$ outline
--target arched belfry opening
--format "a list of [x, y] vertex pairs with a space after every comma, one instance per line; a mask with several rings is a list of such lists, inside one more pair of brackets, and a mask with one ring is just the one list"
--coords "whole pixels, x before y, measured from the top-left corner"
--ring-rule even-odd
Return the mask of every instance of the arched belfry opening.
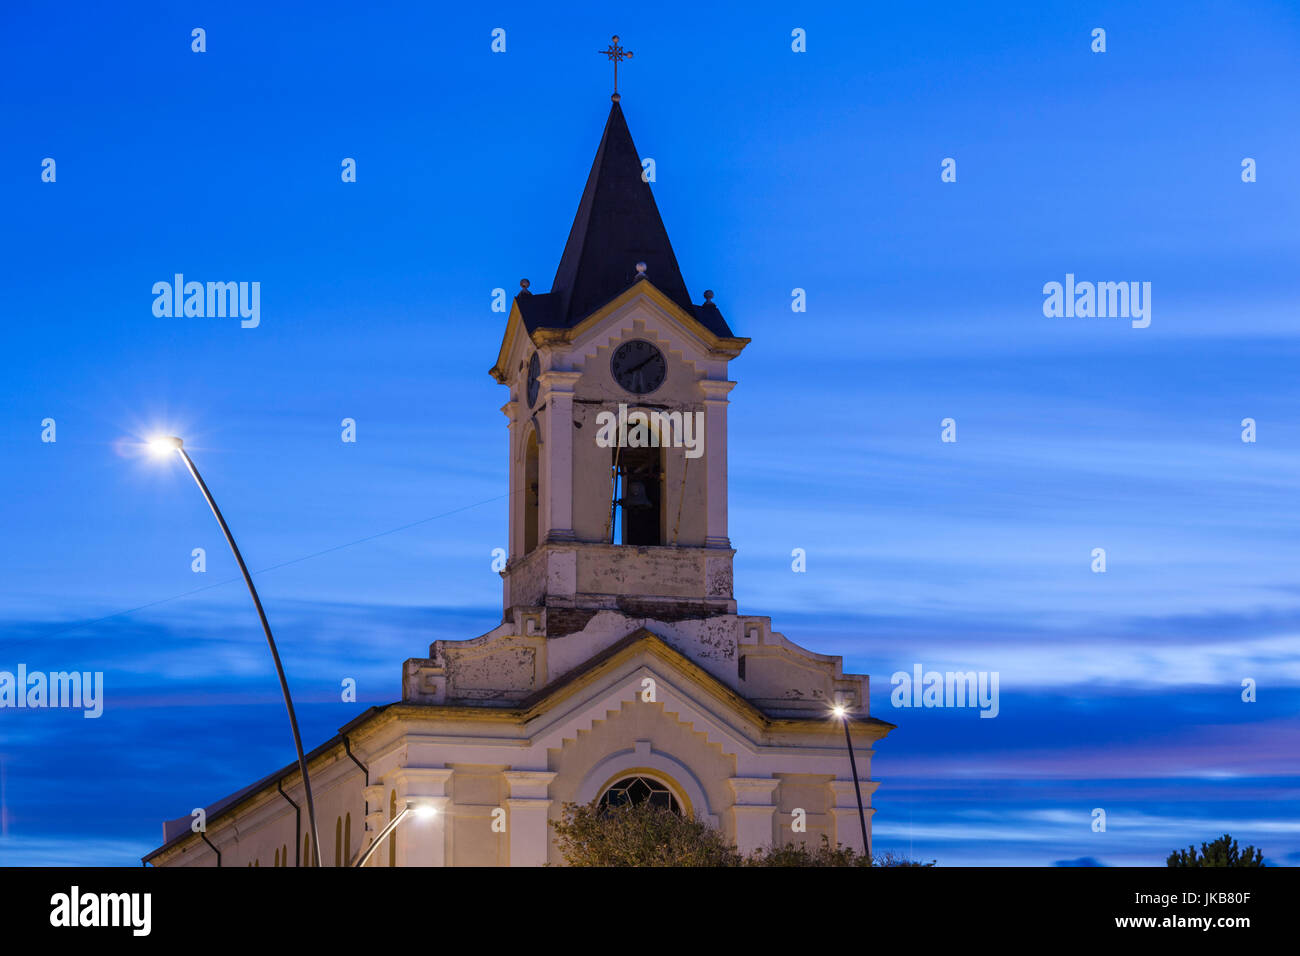
[[611, 543], [625, 545], [654, 546], [663, 545], [663, 474], [662, 447], [614, 447], [611, 474], [612, 493], [611, 500]]
[[523, 499], [524, 554], [532, 552], [538, 546], [540, 535], [540, 484], [539, 451], [536, 429], [530, 428], [525, 447], [523, 476], [524, 480]]

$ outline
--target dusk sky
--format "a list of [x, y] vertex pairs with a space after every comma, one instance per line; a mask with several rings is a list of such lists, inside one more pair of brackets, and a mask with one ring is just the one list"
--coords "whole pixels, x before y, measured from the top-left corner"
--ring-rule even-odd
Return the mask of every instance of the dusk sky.
[[[549, 289], [609, 110], [611, 33], [636, 54], [618, 71], [622, 106], [640, 155], [655, 159], [654, 194], [694, 301], [708, 288], [735, 333], [753, 340], [730, 370], [730, 526], [739, 612], [768, 615], [788, 639], [871, 676], [871, 714], [899, 725], [875, 750], [874, 845], [945, 865], [1162, 865], [1171, 850], [1229, 833], [1276, 865], [1300, 865], [1300, 193], [1300, 7], [1293, 3], [798, 4], [570, 6], [318, 3], [289, 13], [251, 2], [44, 5], [11, 0], [0, 15], [0, 299], [7, 345], [0, 357], [0, 669], [103, 671], [105, 712], [0, 710], [1, 864], [133, 864], [162, 841], [161, 822], [209, 804], [294, 760], [279, 689], [249, 597], [212, 516], [180, 462], [145, 458], [140, 441], [159, 432], [183, 436], [246, 555], [277, 637], [309, 749], [369, 706], [399, 699], [402, 661], [426, 655], [431, 640], [475, 638], [501, 622], [501, 582], [491, 552], [506, 545], [506, 390], [490, 378], [507, 317], [492, 310], [493, 290]], [[1000, 674], [1000, 710], [893, 708], [890, 675], [916, 666]], [[154, 316], [154, 282], [259, 281], [261, 320]], [[1151, 283], [1151, 319], [1045, 317], [1043, 286], [1076, 280]], [[191, 52], [192, 28], [206, 29], [207, 52]], [[359, 701], [340, 701], [340, 681], [352, 677]], [[340, 441], [342, 419], [356, 420], [357, 442]], [[939, 440], [944, 418], [956, 420], [956, 443]], [[941, 182], [943, 159], [955, 158], [957, 182]], [[792, 549], [806, 549], [806, 573], [791, 570]], [[492, 29], [506, 30], [506, 52], [491, 52]], [[343, 159], [356, 159], [357, 182], [341, 181]], [[791, 51], [793, 29], [806, 30], [807, 52]]]

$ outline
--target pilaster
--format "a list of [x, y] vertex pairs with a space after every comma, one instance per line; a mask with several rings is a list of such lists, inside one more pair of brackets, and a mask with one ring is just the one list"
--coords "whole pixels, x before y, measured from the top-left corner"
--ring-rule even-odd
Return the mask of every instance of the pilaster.
[[729, 783], [736, 799], [731, 809], [735, 830], [735, 843], [741, 854], [746, 855], [759, 848], [771, 846], [773, 840], [775, 807], [774, 796], [780, 782], [778, 778], [729, 778]]
[[543, 484], [546, 506], [543, 540], [551, 542], [574, 540], [573, 521], [573, 409], [574, 387], [581, 377], [581, 372], [550, 370], [539, 375], [541, 390], [539, 404], [544, 401], [546, 405], [544, 443]]
[[558, 776], [555, 772], [541, 771], [513, 770], [504, 772], [509, 794], [507, 801], [510, 856], [510, 867], [541, 866], [547, 862], [549, 847], [549, 809], [553, 801], [549, 797], [549, 784]]
[[832, 823], [831, 841], [853, 849], [859, 853], [870, 852], [871, 828], [874, 810], [871, 806], [871, 797], [880, 783], [867, 780], [858, 781], [862, 791], [863, 811], [866, 820], [868, 844], [864, 849], [854, 782], [850, 780], [834, 780], [830, 782], [833, 798], [833, 803], [830, 812]]
[[737, 383], [725, 380], [703, 379], [699, 384], [704, 394], [705, 418], [705, 454], [707, 481], [706, 548], [731, 548], [728, 531], [727, 419], [728, 394]]
[[397, 859], [398, 866], [422, 866], [439, 867], [448, 865], [446, 847], [448, 826], [446, 822], [452, 806], [448, 790], [454, 771], [446, 768], [400, 768], [393, 773], [392, 780], [396, 790], [399, 809], [409, 800], [417, 800], [434, 808], [437, 812], [429, 819], [410, 814], [399, 826], [397, 832], [399, 836]]

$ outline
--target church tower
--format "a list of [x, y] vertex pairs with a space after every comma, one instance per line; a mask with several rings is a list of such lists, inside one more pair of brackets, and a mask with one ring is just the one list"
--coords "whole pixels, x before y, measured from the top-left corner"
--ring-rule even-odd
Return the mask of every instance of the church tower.
[[550, 292], [534, 293], [525, 279], [511, 309], [493, 376], [511, 392], [503, 411], [509, 422], [509, 561], [503, 573], [505, 617], [521, 606], [553, 608], [552, 618], [579, 625], [600, 609], [621, 609], [639, 616], [734, 614], [731, 544], [727, 525], [727, 446], [728, 366], [750, 340], [735, 336], [707, 290], [697, 305], [687, 288], [616, 94]]

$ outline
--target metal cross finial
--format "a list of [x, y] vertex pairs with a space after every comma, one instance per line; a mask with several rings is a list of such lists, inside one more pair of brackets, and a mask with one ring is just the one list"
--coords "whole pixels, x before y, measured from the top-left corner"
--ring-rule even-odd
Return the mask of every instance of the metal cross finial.
[[633, 53], [619, 46], [619, 35], [614, 35], [610, 46], [605, 50], [596, 52], [605, 54], [614, 63], [614, 96], [618, 97], [617, 84], [617, 76], [619, 60], [633, 57]]

